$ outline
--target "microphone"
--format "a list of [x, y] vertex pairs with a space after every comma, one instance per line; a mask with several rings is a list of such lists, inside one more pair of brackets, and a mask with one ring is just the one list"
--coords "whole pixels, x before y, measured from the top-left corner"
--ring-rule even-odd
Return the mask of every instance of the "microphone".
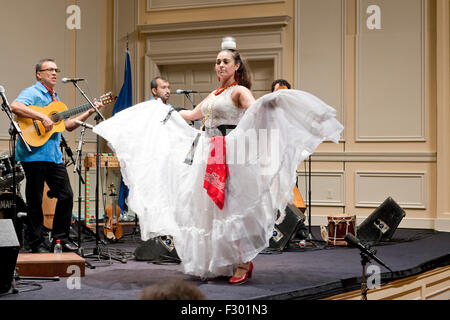
[[176, 94], [187, 94], [194, 93], [198, 93], [198, 91], [191, 90], [187, 90], [177, 89], [176, 92]]
[[5, 93], [5, 90], [3, 86], [0, 86], [0, 94], [2, 98], [4, 103], [9, 106], [8, 100], [7, 99], [4, 93]]
[[383, 266], [392, 272], [393, 272], [389, 267], [378, 258], [377, 258], [373, 252], [372, 252], [365, 246], [360, 242], [360, 240], [353, 235], [349, 233], [347, 233], [344, 239], [350, 246], [358, 248], [359, 250], [376, 261]]
[[72, 82], [83, 81], [86, 79], [80, 78], [62, 78], [61, 81], [63, 83]]
[[83, 127], [90, 128], [88, 129], [92, 129], [95, 127], [91, 125], [84, 122], [82, 122], [76, 119], [72, 120], [79, 125]]

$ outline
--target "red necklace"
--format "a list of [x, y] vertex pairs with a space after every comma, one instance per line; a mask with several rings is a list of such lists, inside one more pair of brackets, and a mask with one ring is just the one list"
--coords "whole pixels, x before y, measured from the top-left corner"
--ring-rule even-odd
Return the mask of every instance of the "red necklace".
[[221, 87], [218, 88], [214, 93], [216, 96], [220, 94], [230, 87], [236, 85], [238, 85], [238, 82], [234, 81], [236, 82], [234, 82], [227, 86], [223, 88]]

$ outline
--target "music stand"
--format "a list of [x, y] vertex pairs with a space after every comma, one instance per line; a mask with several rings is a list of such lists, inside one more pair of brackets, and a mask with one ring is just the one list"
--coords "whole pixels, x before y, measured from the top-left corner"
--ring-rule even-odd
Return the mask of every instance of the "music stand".
[[307, 174], [308, 179], [307, 183], [305, 180], [305, 185], [307, 197], [307, 205], [306, 205], [308, 212], [307, 214], [308, 218], [308, 231], [306, 235], [304, 234], [307, 232], [301, 233], [297, 232], [297, 235], [301, 234], [301, 235], [300, 239], [304, 238], [304, 240], [312, 245], [317, 248], [319, 246], [315, 243], [321, 241], [314, 239], [313, 235], [312, 234], [312, 209], [311, 211], [312, 205], [311, 197], [312, 191], [312, 185], [311, 178], [312, 180], [311, 165], [311, 155], [309, 155], [308, 162], [308, 170], [306, 170], [306, 161], [305, 164], [305, 179], [306, 177], [306, 172]]

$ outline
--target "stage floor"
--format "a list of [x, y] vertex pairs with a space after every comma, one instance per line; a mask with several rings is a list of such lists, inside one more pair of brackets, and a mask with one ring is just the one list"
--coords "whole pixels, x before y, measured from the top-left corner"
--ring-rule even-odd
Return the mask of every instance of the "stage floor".
[[[176, 279], [183, 279], [197, 285], [209, 300], [278, 300], [303, 299], [314, 300], [360, 288], [361, 267], [359, 250], [354, 248], [330, 246], [318, 241], [314, 245], [303, 248], [293, 246], [281, 253], [264, 252], [257, 256], [254, 262], [253, 278], [243, 285], [235, 286], [229, 285], [226, 278], [205, 281], [183, 274], [181, 264], [156, 264], [143, 261], [136, 261], [133, 256], [134, 249], [141, 243], [138, 235], [124, 237], [123, 243], [108, 244], [101, 252], [110, 252], [112, 256], [129, 258], [126, 263], [115, 260], [100, 260], [93, 258], [86, 258], [96, 269], [85, 268], [86, 276], [81, 278], [78, 287], [72, 278], [62, 278], [58, 281], [34, 280], [19, 280], [19, 293], [1, 296], [0, 300], [138, 300], [143, 289], [147, 286], [160, 282]], [[393, 280], [420, 273], [441, 266], [449, 264], [450, 240], [450, 233], [413, 229], [397, 229], [391, 241], [374, 247], [377, 251], [377, 256], [394, 271]], [[388, 279], [391, 275], [387, 269], [381, 267], [382, 279]], [[88, 248], [95, 246], [95, 241], [83, 242], [83, 247]], [[313, 228], [314, 239], [320, 239], [318, 228]]]

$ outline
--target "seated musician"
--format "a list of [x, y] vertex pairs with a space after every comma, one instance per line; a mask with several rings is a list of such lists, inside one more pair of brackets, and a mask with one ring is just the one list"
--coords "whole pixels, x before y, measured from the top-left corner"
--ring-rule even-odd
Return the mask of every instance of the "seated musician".
[[290, 84], [287, 80], [282, 79], [278, 79], [274, 81], [271, 86], [272, 92], [276, 91], [280, 89], [291, 89], [291, 85]]
[[[77, 247], [69, 241], [69, 234], [72, 215], [73, 199], [73, 194], [66, 168], [64, 164], [60, 148], [61, 132], [55, 132], [42, 146], [31, 147], [31, 153], [27, 150], [24, 144], [18, 138], [15, 154], [16, 160], [21, 162], [25, 172], [26, 182], [26, 200], [28, 208], [28, 233], [29, 244], [33, 253], [42, 253], [52, 251], [57, 239], [61, 240], [63, 251], [76, 251]], [[43, 125], [45, 132], [51, 132], [54, 128], [54, 122], [45, 114], [34, 110], [28, 106], [44, 107], [60, 99], [54, 90], [60, 71], [54, 59], [42, 59], [36, 64], [35, 71], [37, 81], [34, 85], [23, 90], [11, 105], [12, 111], [18, 116], [35, 120]], [[43, 226], [42, 197], [45, 180], [51, 191], [57, 198], [52, 230], [53, 242], [49, 246], [44, 242]], [[70, 119], [64, 119], [65, 127], [68, 131], [72, 131], [79, 126], [76, 122]], [[92, 108], [74, 119], [84, 122], [96, 110]], [[99, 102], [95, 102], [97, 107], [104, 106]]]
[[[272, 92], [274, 92], [281, 89], [291, 89], [291, 85], [290, 84], [287, 80], [283, 79], [278, 79], [272, 82], [271, 86]], [[295, 186], [293, 192], [294, 190], [294, 205], [299, 208], [304, 212], [306, 209], [306, 207], [302, 198], [299, 191], [297, 186]]]

